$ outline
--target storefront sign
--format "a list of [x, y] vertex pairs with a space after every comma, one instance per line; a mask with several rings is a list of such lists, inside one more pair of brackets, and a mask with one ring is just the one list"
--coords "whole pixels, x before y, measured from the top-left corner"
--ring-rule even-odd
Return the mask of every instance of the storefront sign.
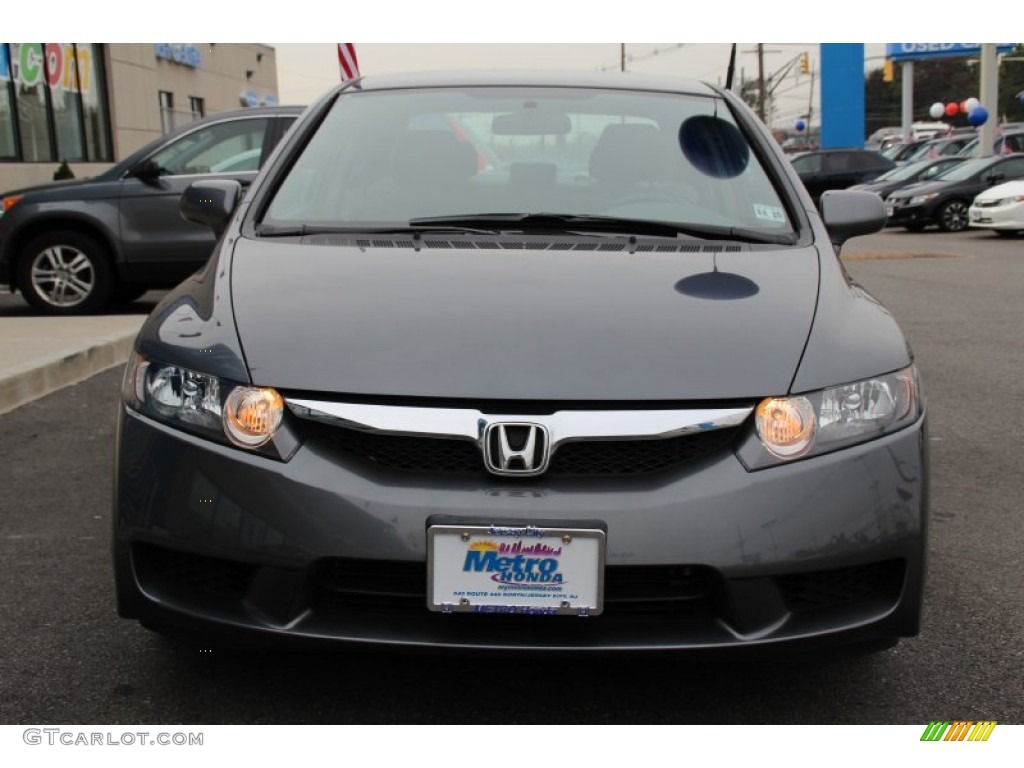
[[[980, 56], [981, 50], [981, 43], [888, 43], [886, 57], [893, 61], [902, 61], [962, 56]], [[997, 44], [997, 52], [1001, 54], [1014, 50], [1015, 44]]]
[[194, 69], [200, 68], [202, 61], [202, 52], [197, 48], [191, 45], [162, 43], [154, 45], [156, 58], [184, 65]]
[[[13, 68], [7, 54], [8, 47], [0, 44], [0, 80], [9, 80], [13, 74], [16, 83], [29, 87], [35, 86], [43, 81], [44, 67], [44, 44], [38, 43], [11, 44], [14, 57]], [[75, 47], [71, 44], [46, 43], [45, 48], [47, 80], [52, 89], [76, 89]], [[79, 44], [77, 48], [77, 71], [81, 78], [81, 92], [86, 95], [90, 90], [91, 50], [86, 44]]]

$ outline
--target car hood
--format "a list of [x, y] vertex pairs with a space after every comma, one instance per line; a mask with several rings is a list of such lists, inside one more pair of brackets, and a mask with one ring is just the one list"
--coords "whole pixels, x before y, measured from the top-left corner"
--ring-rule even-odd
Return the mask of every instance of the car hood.
[[72, 180], [56, 181], [43, 184], [20, 188], [3, 193], [3, 196], [17, 195], [23, 195], [36, 192], [45, 192], [53, 190], [61, 190], [93, 183], [94, 179], [89, 178], [85, 179], [76, 179]]
[[505, 250], [430, 248], [365, 247], [240, 239], [231, 258], [232, 300], [239, 336], [253, 382], [282, 389], [360, 395], [462, 399], [574, 401], [708, 400], [747, 399], [788, 392], [810, 330], [818, 294], [818, 255], [815, 247], [739, 249], [715, 254], [696, 246], [696, 253]]
[[892, 192], [889, 198], [910, 197], [927, 194], [934, 192], [943, 192], [957, 185], [967, 184], [971, 183], [962, 181], [954, 182], [933, 181], [931, 182], [917, 182]]
[[990, 188], [978, 194], [975, 200], [988, 201], [992, 201], [1004, 198], [1024, 195], [1024, 181], [1011, 181]]
[[882, 193], [902, 186], [905, 182], [895, 181], [876, 181], [874, 182], [862, 183], [850, 187], [851, 190], [868, 191]]

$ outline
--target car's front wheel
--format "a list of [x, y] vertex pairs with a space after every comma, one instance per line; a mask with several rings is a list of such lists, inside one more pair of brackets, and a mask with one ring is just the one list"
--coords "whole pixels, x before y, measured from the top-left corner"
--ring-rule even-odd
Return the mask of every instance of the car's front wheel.
[[968, 225], [968, 207], [965, 202], [958, 200], [954, 200], [944, 204], [938, 212], [938, 222], [941, 229], [947, 232], [958, 232], [964, 230]]
[[71, 230], [56, 230], [35, 237], [28, 243], [19, 260], [18, 287], [26, 301], [34, 308], [44, 313], [68, 315], [93, 313], [105, 306], [113, 293], [115, 280], [111, 264], [105, 248], [91, 236]]

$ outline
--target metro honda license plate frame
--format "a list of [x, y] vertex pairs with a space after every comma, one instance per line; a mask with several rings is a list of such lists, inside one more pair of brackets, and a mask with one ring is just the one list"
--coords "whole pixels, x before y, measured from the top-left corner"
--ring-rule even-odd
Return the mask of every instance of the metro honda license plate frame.
[[433, 612], [448, 613], [582, 616], [597, 616], [603, 612], [606, 530], [604, 524], [591, 522], [551, 523], [524, 522], [498, 523], [477, 521], [436, 523], [427, 521], [427, 608]]

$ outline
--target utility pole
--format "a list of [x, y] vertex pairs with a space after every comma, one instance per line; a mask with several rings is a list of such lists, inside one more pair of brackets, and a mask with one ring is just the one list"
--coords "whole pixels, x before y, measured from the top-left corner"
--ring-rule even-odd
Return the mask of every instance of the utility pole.
[[913, 61], [904, 61], [901, 65], [901, 122], [903, 141], [908, 144], [913, 139], [913, 98], [914, 70]]
[[979, 156], [984, 157], [993, 155], [993, 145], [996, 138], [996, 128], [999, 122], [998, 101], [998, 68], [997, 47], [995, 43], [982, 43], [980, 75], [980, 94], [981, 102], [989, 112], [989, 119], [978, 129], [979, 143]]
[[805, 139], [805, 145], [809, 146], [810, 142], [811, 124], [813, 113], [814, 80], [814, 72], [812, 67], [810, 74], [810, 88], [809, 101]]
[[765, 110], [766, 94], [764, 72], [764, 47], [763, 43], [757, 43], [758, 63], [758, 77], [759, 87], [758, 114], [761, 121], [765, 123]]
[[622, 72], [626, 72], [626, 59], [625, 44], [621, 42], [620, 47], [620, 67]]

